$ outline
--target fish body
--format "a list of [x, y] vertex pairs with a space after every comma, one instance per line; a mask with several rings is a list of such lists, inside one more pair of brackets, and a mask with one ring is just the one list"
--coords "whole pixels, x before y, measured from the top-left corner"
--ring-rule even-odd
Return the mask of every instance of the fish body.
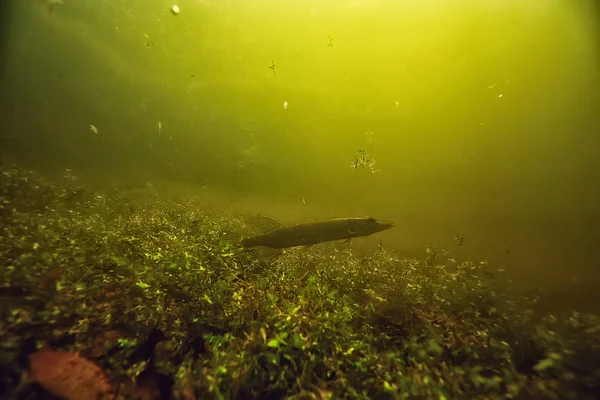
[[261, 235], [242, 238], [240, 242], [243, 248], [265, 247], [276, 249], [281, 249], [302, 246], [309, 246], [320, 243], [339, 240], [343, 240], [348, 241], [356, 237], [367, 236], [389, 229], [395, 226], [394, 222], [386, 221], [380, 221], [371, 217], [364, 217], [360, 218], [342, 218], [311, 222], [288, 226], [280, 226], [272, 220], [270, 220], [273, 227], [271, 230]]

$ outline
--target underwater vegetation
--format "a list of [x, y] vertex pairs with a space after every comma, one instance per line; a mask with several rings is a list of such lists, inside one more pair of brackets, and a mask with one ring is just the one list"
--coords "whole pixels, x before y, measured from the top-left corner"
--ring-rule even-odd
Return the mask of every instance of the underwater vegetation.
[[125, 191], [115, 188], [95, 193], [68, 171], [64, 180], [52, 181], [3, 159], [0, 170], [0, 398], [129, 399], [240, 399], [244, 398], [289, 399], [391, 399], [598, 398], [600, 391], [600, 318], [575, 312], [566, 316], [546, 315], [536, 309], [536, 298], [511, 295], [509, 276], [484, 262], [455, 262], [447, 252], [431, 246], [426, 259], [401, 258], [384, 248], [365, 255], [323, 244], [306, 251], [292, 249], [275, 258], [264, 260], [249, 251], [240, 251], [224, 241], [223, 232], [250, 228], [250, 216], [236, 214], [191, 199], [154, 197], [146, 201], [129, 199]]

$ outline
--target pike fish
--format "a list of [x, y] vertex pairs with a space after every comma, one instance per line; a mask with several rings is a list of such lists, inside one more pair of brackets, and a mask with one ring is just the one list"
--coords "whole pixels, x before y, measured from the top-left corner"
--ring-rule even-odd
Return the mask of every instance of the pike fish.
[[375, 233], [389, 229], [395, 226], [394, 222], [388, 221], [381, 221], [371, 217], [353, 218], [341, 218], [310, 222], [287, 226], [283, 226], [271, 218], [262, 217], [263, 224], [268, 226], [267, 232], [258, 236], [243, 237], [232, 234], [228, 240], [231, 244], [236, 242], [244, 248], [253, 248], [264, 247], [277, 250], [300, 246], [308, 247], [319, 243], [342, 240], [347, 244], [352, 238], [369, 236]]

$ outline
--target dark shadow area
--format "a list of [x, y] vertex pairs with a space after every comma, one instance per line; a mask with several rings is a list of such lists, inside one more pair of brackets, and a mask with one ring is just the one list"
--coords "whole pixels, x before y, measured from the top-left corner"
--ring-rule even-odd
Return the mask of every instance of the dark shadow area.
[[5, 62], [7, 55], [6, 49], [9, 38], [9, 17], [11, 4], [11, 0], [7, 0], [0, 2], [0, 81], [4, 75], [5, 69]]

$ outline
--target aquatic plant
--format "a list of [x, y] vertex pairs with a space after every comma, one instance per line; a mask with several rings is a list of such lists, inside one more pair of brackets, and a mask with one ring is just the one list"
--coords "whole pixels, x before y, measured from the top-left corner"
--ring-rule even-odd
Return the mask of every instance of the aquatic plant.
[[[113, 187], [101, 193], [90, 190], [68, 170], [63, 180], [52, 181], [3, 160], [0, 173], [0, 297], [0, 373], [2, 396], [31, 396], [48, 392], [68, 398], [89, 398], [90, 388], [99, 396], [119, 398], [233, 399], [240, 398], [440, 398], [596, 398], [600, 389], [600, 319], [593, 315], [574, 314], [564, 317], [546, 315], [536, 310], [536, 297], [515, 296], [506, 273], [484, 262], [456, 262], [444, 251], [431, 246], [425, 259], [402, 258], [384, 249], [365, 255], [323, 244], [307, 251], [291, 250], [276, 258], [265, 260], [251, 252], [241, 252], [227, 244], [222, 233], [250, 225], [250, 219], [191, 200], [152, 196], [146, 201], [130, 199], [125, 191]], [[85, 366], [83, 385], [69, 379], [64, 387], [44, 378], [52, 375], [47, 363], [66, 372], [74, 361]]]

